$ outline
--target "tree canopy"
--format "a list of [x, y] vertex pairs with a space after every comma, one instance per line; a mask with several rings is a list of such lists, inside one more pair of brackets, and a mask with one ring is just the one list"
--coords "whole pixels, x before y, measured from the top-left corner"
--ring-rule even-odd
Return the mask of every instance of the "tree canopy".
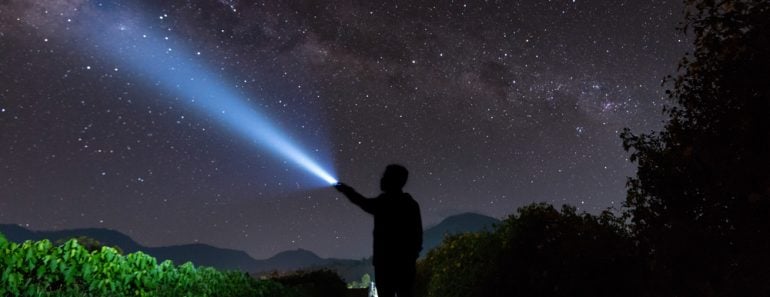
[[662, 131], [636, 135], [627, 129], [621, 135], [625, 149], [631, 152], [631, 160], [639, 165], [636, 176], [629, 179], [624, 216], [619, 218], [608, 212], [599, 215], [579, 214], [570, 206], [558, 211], [552, 206], [540, 204], [523, 207], [491, 232], [464, 234], [449, 237], [418, 266], [420, 291], [427, 296], [770, 296], [770, 175], [770, 4], [767, 0], [685, 0], [688, 5], [682, 29], [694, 40], [693, 52], [681, 59], [678, 73], [667, 78], [671, 103], [664, 111], [669, 118]]
[[548, 204], [533, 204], [521, 208], [489, 232], [466, 233], [447, 237], [439, 247], [429, 252], [426, 258], [418, 266], [418, 289], [422, 296], [582, 296], [617, 296], [620, 291], [626, 296], [632, 295], [640, 277], [639, 272], [640, 262], [628, 233], [621, 219], [608, 212], [597, 215], [578, 213], [574, 207], [564, 206], [560, 211]]
[[662, 132], [636, 135], [627, 130], [623, 134], [624, 147], [632, 152], [631, 159], [639, 165], [637, 175], [629, 180], [627, 202], [634, 232], [644, 251], [650, 255], [651, 288], [666, 295], [731, 296], [770, 296], [770, 284], [765, 281], [770, 272], [770, 131], [770, 2], [758, 0], [723, 1], [703, 0], [688, 0], [687, 18], [682, 28], [694, 38], [694, 50], [679, 63], [680, 74], [667, 78], [674, 85], [668, 93], [673, 104], [664, 111], [671, 117]]

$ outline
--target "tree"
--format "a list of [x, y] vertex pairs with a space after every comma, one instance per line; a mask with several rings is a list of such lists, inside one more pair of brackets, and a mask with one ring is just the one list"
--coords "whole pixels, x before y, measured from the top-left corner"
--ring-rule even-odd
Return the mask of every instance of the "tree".
[[501, 296], [633, 296], [638, 292], [637, 288], [641, 263], [622, 219], [607, 211], [597, 215], [578, 213], [574, 207], [565, 206], [559, 211], [549, 204], [525, 205], [490, 232], [465, 233], [447, 237], [440, 246], [428, 253], [427, 257], [418, 263], [418, 292], [425, 296], [483, 296], [488, 297]]
[[770, 220], [770, 79], [770, 2], [763, 0], [687, 0], [687, 12], [683, 30], [694, 37], [694, 51], [680, 62], [680, 74], [667, 78], [674, 86], [668, 93], [673, 105], [665, 110], [669, 119], [662, 132], [636, 135], [626, 129], [622, 135], [625, 149], [631, 151], [631, 160], [639, 164], [636, 177], [629, 179], [626, 205], [632, 221], [634, 233], [651, 260], [649, 267], [652, 295], [696, 296], [770, 296]]

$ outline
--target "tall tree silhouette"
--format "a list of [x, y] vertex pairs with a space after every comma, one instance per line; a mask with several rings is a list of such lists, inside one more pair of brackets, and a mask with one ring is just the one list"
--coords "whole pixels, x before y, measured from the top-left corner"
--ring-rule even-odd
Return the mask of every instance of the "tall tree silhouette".
[[626, 129], [622, 135], [625, 149], [632, 151], [631, 160], [639, 164], [636, 177], [629, 179], [627, 202], [635, 233], [643, 248], [651, 257], [649, 268], [653, 274], [650, 286], [659, 295], [688, 296], [770, 296], [770, 203], [770, 54], [770, 2], [763, 0], [687, 0], [687, 12], [683, 30], [694, 38], [694, 51], [680, 62], [680, 74], [667, 78], [674, 86], [668, 93], [673, 105], [664, 110], [670, 118], [662, 132], [636, 135]]

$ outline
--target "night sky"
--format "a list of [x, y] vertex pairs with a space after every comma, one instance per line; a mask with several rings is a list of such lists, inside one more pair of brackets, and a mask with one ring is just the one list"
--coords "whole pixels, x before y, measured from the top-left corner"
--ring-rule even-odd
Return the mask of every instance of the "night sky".
[[625, 181], [635, 170], [621, 146], [619, 132], [626, 126], [639, 133], [661, 128], [665, 98], [661, 78], [676, 71], [676, 63], [690, 45], [675, 28], [683, 17], [680, 1], [629, 0], [625, 1], [582, 0], [468, 1], [192, 1], [0, 0], [0, 223], [14, 223], [36, 230], [94, 227], [117, 229], [149, 247], [197, 242], [246, 251], [255, 258], [265, 258], [284, 250], [305, 248], [325, 257], [359, 258], [371, 255], [371, 218], [322, 181], [222, 124], [225, 114], [200, 112], [187, 103], [189, 95], [173, 86], [174, 79], [151, 73], [154, 68], [173, 66], [136, 63], [148, 57], [182, 57], [182, 61], [206, 67], [210, 79], [222, 82], [227, 90], [275, 124], [316, 161], [367, 196], [377, 195], [380, 174], [388, 163], [403, 163], [411, 172], [406, 189], [420, 203], [426, 228], [455, 213], [476, 212], [500, 218], [531, 202], [568, 203], [590, 212], [620, 206], [625, 197]]

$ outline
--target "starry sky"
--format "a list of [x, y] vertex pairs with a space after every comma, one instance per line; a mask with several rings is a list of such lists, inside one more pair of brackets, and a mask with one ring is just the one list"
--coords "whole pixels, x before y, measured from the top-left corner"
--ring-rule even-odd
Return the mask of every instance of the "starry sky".
[[197, 242], [246, 251], [255, 258], [266, 258], [287, 249], [306, 248], [324, 257], [357, 258], [370, 256], [372, 219], [312, 175], [232, 131], [215, 111], [210, 115], [185, 103], [193, 94], [173, 88], [174, 80], [163, 76], [148, 57], [175, 56], [206, 69], [207, 75], [278, 127], [335, 176], [369, 196], [377, 195], [380, 174], [388, 163], [403, 163], [411, 172], [406, 189], [420, 203], [426, 228], [455, 213], [475, 212], [501, 218], [530, 202], [568, 203], [590, 212], [620, 206], [625, 197], [625, 181], [634, 171], [618, 134], [625, 126], [642, 133], [662, 127], [662, 109], [666, 101], [661, 79], [676, 71], [676, 64], [691, 45], [676, 29], [683, 15], [680, 1], [631, 0], [415, 1], [231, 1], [0, 0], [0, 223], [15, 223], [37, 231], [88, 227], [111, 228], [127, 234], [144, 245], [155, 246]]

